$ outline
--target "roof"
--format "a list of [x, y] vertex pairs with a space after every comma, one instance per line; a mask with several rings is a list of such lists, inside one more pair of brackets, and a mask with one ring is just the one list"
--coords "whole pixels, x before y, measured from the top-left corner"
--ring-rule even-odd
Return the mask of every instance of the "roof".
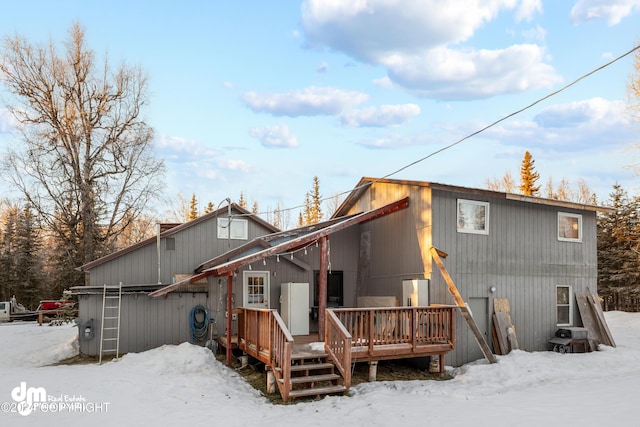
[[[85, 272], [144, 247], [148, 245], [156, 245], [158, 236], [154, 236], [134, 244], [76, 268], [76, 270]], [[225, 206], [210, 213], [201, 216], [188, 222], [180, 224], [160, 224], [160, 238], [168, 237], [215, 217], [228, 212], [229, 206]], [[238, 205], [232, 202], [231, 209], [234, 211], [249, 218], [273, 232], [281, 231], [276, 227]]]
[[305, 227], [260, 237], [235, 250], [233, 255], [238, 257], [232, 261], [229, 253], [223, 255], [208, 261], [199, 266], [194, 275], [190, 277], [153, 292], [148, 296], [155, 297], [164, 295], [182, 286], [202, 279], [211, 275], [218, 277], [230, 274], [237, 269], [248, 264], [270, 257], [292, 252], [310, 245], [331, 234], [355, 225], [370, 221], [408, 207], [410, 199], [407, 197], [381, 207], [358, 214], [331, 220]]
[[363, 177], [338, 208], [332, 217], [339, 217], [345, 215], [357, 202], [373, 183], [384, 183], [429, 188], [437, 190], [478, 195], [489, 197], [547, 205], [580, 210], [593, 211], [606, 213], [613, 212], [613, 209], [606, 207], [546, 198], [527, 196], [520, 194], [502, 192], [484, 189], [480, 189], [422, 181], [381, 178]]

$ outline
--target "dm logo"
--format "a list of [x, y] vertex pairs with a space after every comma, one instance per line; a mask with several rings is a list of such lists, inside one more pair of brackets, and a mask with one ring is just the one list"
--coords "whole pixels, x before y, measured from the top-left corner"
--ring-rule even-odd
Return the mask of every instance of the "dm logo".
[[47, 395], [46, 390], [42, 387], [26, 387], [26, 382], [21, 382], [19, 386], [14, 388], [11, 392], [11, 397], [17, 404], [18, 413], [24, 416], [30, 415], [33, 411], [35, 406], [34, 405], [38, 403], [45, 403], [47, 400]]

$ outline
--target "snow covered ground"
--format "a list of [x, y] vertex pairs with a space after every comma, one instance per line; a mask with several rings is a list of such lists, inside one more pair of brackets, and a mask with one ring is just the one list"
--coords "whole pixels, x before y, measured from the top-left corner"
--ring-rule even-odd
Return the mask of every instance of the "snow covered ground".
[[[103, 426], [123, 425], [312, 426], [347, 425], [386, 426], [396, 424], [407, 426], [541, 426], [545, 425], [594, 426], [636, 426], [640, 424], [637, 405], [640, 389], [640, 314], [609, 312], [606, 317], [618, 346], [614, 348], [601, 346], [601, 351], [586, 354], [530, 353], [519, 351], [498, 358], [499, 362], [493, 366], [481, 361], [455, 369], [448, 368], [455, 377], [449, 381], [401, 381], [366, 383], [353, 387], [349, 396], [327, 397], [318, 401], [279, 405], [271, 404], [237, 374], [216, 360], [209, 350], [192, 345], [166, 346], [142, 353], [125, 355], [120, 361], [97, 365], [51, 366], [55, 361], [77, 354], [77, 329], [73, 326], [38, 326], [32, 323], [0, 324], [0, 425], [12, 427], [26, 425], [80, 425]], [[27, 415], [19, 414], [17, 401], [32, 397], [38, 389], [48, 402]]]

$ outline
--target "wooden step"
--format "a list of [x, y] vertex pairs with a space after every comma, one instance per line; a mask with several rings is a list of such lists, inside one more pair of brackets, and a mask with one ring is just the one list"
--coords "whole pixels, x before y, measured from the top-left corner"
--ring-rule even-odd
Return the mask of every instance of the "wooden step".
[[291, 384], [298, 384], [309, 383], [313, 382], [330, 381], [337, 380], [341, 378], [341, 376], [337, 374], [323, 374], [319, 375], [311, 375], [307, 376], [295, 377], [291, 378]]
[[293, 361], [304, 360], [311, 360], [326, 359], [329, 355], [325, 353], [317, 353], [313, 354], [305, 353], [299, 353], [301, 354], [296, 354], [291, 356], [291, 360]]
[[333, 368], [336, 366], [332, 363], [325, 362], [327, 363], [316, 363], [297, 365], [292, 365], [290, 369], [291, 369], [291, 372], [299, 371], [314, 370]]
[[296, 398], [300, 397], [330, 394], [339, 393], [343, 393], [347, 391], [346, 387], [343, 385], [335, 385], [337, 386], [332, 386], [313, 388], [308, 388], [290, 391], [289, 396], [291, 398]]

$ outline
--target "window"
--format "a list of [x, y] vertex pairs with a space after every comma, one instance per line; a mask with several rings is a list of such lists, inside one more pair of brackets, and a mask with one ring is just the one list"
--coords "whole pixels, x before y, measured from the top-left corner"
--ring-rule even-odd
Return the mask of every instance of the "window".
[[573, 214], [558, 212], [558, 240], [563, 241], [567, 241], [582, 242], [582, 216], [578, 214]]
[[257, 308], [269, 308], [269, 300], [270, 286], [269, 282], [270, 276], [268, 271], [243, 271], [243, 306]]
[[165, 247], [167, 251], [175, 251], [175, 238], [169, 238], [169, 237], [165, 239]]
[[558, 326], [564, 325], [565, 326], [571, 325], [572, 313], [571, 294], [571, 286], [562, 285], [558, 285], [556, 289], [557, 322]]
[[248, 220], [239, 218], [231, 218], [230, 225], [227, 217], [224, 218], [218, 218], [217, 223], [217, 237], [221, 239], [248, 240]]
[[457, 202], [457, 231], [463, 233], [488, 234], [489, 224], [489, 203], [485, 202], [459, 199]]

